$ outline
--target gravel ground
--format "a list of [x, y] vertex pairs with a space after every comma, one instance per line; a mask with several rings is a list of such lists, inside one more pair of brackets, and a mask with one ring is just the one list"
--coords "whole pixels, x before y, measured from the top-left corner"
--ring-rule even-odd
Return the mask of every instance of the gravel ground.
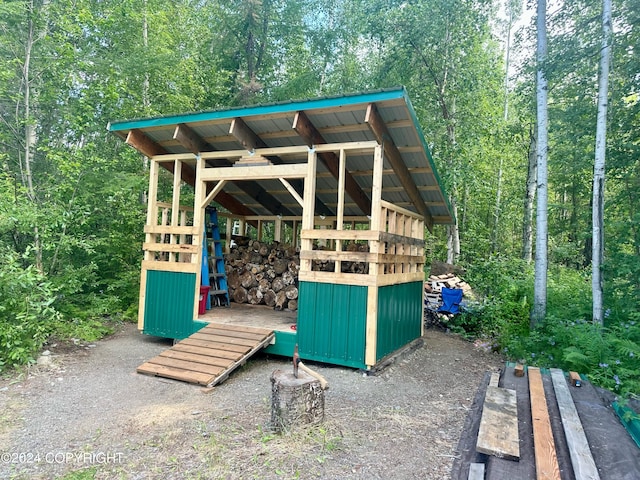
[[326, 391], [325, 420], [321, 425], [294, 429], [276, 436], [269, 429], [271, 385], [270, 376], [275, 369], [290, 369], [290, 362], [283, 358], [258, 355], [208, 394], [198, 386], [136, 374], [135, 367], [169, 347], [171, 342], [138, 334], [134, 325], [123, 325], [116, 334], [93, 345], [49, 345], [51, 365], [38, 365], [0, 379], [0, 479], [77, 478], [116, 479], [269, 479], [448, 479], [466, 414], [485, 371], [500, 369], [503, 358], [474, 348], [473, 344], [438, 330], [426, 330], [424, 346], [408, 354], [374, 377], [355, 370], [323, 365], [310, 365], [329, 380], [330, 388]]

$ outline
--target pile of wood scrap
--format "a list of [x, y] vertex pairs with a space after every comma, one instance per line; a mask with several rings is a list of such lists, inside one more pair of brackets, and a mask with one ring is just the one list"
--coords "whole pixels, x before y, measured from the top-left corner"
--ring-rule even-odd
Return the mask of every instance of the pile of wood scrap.
[[436, 311], [442, 304], [442, 288], [459, 289], [463, 290], [463, 298], [469, 299], [473, 297], [473, 293], [469, 284], [453, 273], [446, 273], [439, 275], [431, 275], [428, 280], [424, 283], [425, 297], [425, 308]]
[[232, 248], [230, 253], [225, 255], [225, 266], [230, 299], [237, 303], [247, 303], [255, 305], [263, 304], [278, 310], [298, 310], [298, 274], [300, 266], [299, 255], [294, 248], [284, 246], [278, 243], [268, 244], [258, 241], [249, 241], [244, 244], [236, 240], [236, 245]]

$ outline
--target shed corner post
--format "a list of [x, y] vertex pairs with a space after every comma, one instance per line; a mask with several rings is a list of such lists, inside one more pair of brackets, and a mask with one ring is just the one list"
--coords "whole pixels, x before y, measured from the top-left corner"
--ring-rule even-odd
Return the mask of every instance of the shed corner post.
[[[202, 178], [202, 174], [205, 167], [204, 161], [198, 153], [196, 159], [195, 186], [193, 209], [193, 223], [194, 233], [192, 241], [192, 245], [198, 245], [197, 254], [192, 256], [191, 264], [202, 265], [204, 224], [204, 204], [206, 192], [206, 185]], [[201, 268], [196, 268], [193, 319], [198, 318], [201, 277]]]
[[[378, 280], [379, 274], [378, 259], [369, 264], [369, 275], [375, 277], [374, 282], [367, 287], [366, 330], [365, 355], [365, 362], [368, 367], [372, 367], [377, 362], [378, 298]], [[383, 145], [378, 144], [374, 149], [373, 170], [371, 201], [371, 213], [370, 229], [374, 232], [380, 232], [382, 225], [382, 187], [383, 165]], [[369, 241], [371, 253], [377, 255], [380, 250], [380, 240]]]

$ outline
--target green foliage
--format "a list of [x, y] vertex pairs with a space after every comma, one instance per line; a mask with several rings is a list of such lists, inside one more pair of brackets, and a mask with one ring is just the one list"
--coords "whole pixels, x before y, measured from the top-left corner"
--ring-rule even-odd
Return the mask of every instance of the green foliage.
[[18, 365], [33, 361], [34, 356], [52, 331], [55, 323], [61, 317], [54, 307], [56, 293], [49, 281], [32, 266], [23, 267], [21, 260], [16, 253], [6, 249], [2, 249], [1, 254], [4, 260], [0, 264], [0, 369]]
[[598, 325], [586, 320], [571, 321], [554, 318], [548, 318], [544, 324], [529, 335], [512, 341], [506, 349], [511, 358], [542, 367], [555, 367], [579, 372], [586, 375], [593, 383], [623, 395], [640, 393], [640, 314], [627, 321], [617, 321], [612, 326], [601, 329]]

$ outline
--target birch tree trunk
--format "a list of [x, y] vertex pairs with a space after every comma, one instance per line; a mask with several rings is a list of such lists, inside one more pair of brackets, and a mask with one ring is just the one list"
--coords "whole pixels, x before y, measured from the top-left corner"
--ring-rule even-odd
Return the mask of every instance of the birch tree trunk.
[[593, 322], [603, 325], [603, 291], [602, 266], [604, 250], [604, 230], [603, 225], [606, 139], [608, 86], [609, 67], [611, 52], [612, 29], [611, 24], [611, 0], [603, 0], [602, 27], [602, 40], [599, 79], [595, 155], [593, 189], [593, 199], [592, 216], [593, 232], [592, 255], [592, 283], [593, 305]]
[[538, 135], [536, 145], [537, 167], [537, 195], [536, 228], [535, 272], [534, 285], [534, 302], [530, 325], [532, 329], [544, 320], [546, 313], [547, 294], [548, 236], [548, 178], [547, 164], [548, 142], [548, 113], [547, 109], [548, 97], [546, 74], [544, 70], [547, 53], [546, 12], [546, 0], [538, 0], [537, 9], [537, 72], [536, 79], [537, 131]]
[[533, 230], [532, 226], [533, 220], [533, 207], [535, 196], [537, 177], [537, 167], [536, 142], [537, 132], [534, 130], [530, 135], [530, 141], [528, 155], [528, 165], [524, 203], [522, 242], [523, 248], [523, 260], [530, 264], [532, 260], [532, 250]]
[[[23, 184], [26, 188], [29, 201], [37, 204], [37, 197], [34, 185], [32, 166], [35, 154], [37, 142], [37, 121], [33, 113], [31, 63], [34, 46], [38, 38], [35, 29], [35, 23], [36, 7], [35, 2], [31, 0], [27, 6], [28, 10], [27, 30], [24, 46], [25, 51], [22, 72], [23, 94], [22, 98], [24, 117], [24, 156], [22, 170]], [[44, 273], [42, 245], [39, 228], [37, 221], [34, 227], [34, 241], [35, 263], [36, 268], [40, 273]]]

